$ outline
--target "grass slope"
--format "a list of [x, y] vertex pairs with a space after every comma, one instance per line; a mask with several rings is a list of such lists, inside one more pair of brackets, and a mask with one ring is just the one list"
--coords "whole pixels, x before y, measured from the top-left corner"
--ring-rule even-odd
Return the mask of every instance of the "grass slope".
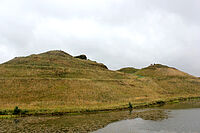
[[122, 68], [118, 70], [118, 71], [126, 73], [132, 74], [138, 71], [140, 69], [138, 69], [131, 67], [125, 67], [127, 68]]
[[28, 109], [29, 111], [48, 112], [70, 112], [81, 111], [96, 110], [111, 109], [127, 107], [128, 102], [131, 102], [136, 105], [153, 102], [159, 100], [165, 100], [180, 97], [191, 97], [200, 96], [200, 79], [180, 71], [176, 69], [161, 65], [154, 65], [137, 71], [133, 74], [129, 74], [124, 72], [108, 70], [105, 65], [88, 60], [82, 60], [74, 57], [62, 51], [51, 51], [36, 55], [32, 55], [25, 57], [19, 57], [0, 65], [0, 110], [8, 109], [12, 109], [16, 106], [18, 106], [22, 109]]

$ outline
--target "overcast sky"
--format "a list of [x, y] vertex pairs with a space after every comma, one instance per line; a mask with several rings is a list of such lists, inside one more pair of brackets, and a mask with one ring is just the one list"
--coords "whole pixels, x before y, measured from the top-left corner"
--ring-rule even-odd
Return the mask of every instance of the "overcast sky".
[[62, 50], [72, 55], [86, 54], [91, 59], [103, 63], [113, 70], [129, 66], [139, 68], [147, 66], [152, 63], [160, 63], [175, 67], [181, 70], [200, 77], [200, 0], [0, 0], [0, 64], [17, 56], [26, 56], [35, 53], [45, 52], [49, 50]]

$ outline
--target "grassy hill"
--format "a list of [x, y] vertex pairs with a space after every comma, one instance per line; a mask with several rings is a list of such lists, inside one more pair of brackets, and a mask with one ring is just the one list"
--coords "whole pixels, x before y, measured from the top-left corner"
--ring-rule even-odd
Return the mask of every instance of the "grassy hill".
[[136, 72], [136, 74], [149, 77], [167, 77], [165, 76], [170, 77], [189, 77], [191, 78], [195, 76], [193, 76], [178, 70], [175, 68], [169, 67], [164, 65], [158, 64], [154, 64], [142, 69], [141, 70]]
[[125, 67], [127, 68], [122, 68], [118, 70], [118, 71], [126, 73], [132, 74], [138, 71], [140, 69], [138, 69], [131, 67]]
[[26, 109], [35, 112], [69, 112], [82, 111], [125, 108], [130, 101], [134, 105], [145, 104], [160, 100], [166, 100], [181, 97], [195, 97], [200, 96], [200, 79], [173, 68], [157, 64], [136, 71], [135, 69], [122, 69], [121, 72], [108, 70], [106, 66], [103, 64], [93, 61], [76, 58], [62, 51], [50, 51], [36, 55], [32, 55], [25, 57], [18, 57], [0, 65], [0, 110], [7, 110], [12, 109], [16, 106], [18, 106], [22, 109]]

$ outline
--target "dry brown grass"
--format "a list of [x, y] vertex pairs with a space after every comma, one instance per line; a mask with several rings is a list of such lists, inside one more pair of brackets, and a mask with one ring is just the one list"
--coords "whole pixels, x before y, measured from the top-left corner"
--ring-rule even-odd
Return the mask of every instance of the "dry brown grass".
[[38, 108], [70, 108], [68, 107], [77, 108], [81, 107], [86, 108], [90, 107], [93, 108], [100, 108], [103, 106], [115, 106], [127, 104], [130, 101], [137, 103], [137, 102], [141, 102], [145, 100], [151, 100], [155, 99], [158, 95], [155, 90], [155, 86], [151, 84], [152, 81], [148, 79], [142, 80], [130, 79], [132, 80], [98, 80], [76, 79], [72, 79], [74, 80], [68, 79], [7, 79], [5, 80], [0, 80], [0, 86], [1, 90], [0, 97], [1, 98], [0, 103], [0, 108], [12, 108], [17, 105], [23, 107], [27, 109]]
[[133, 74], [128, 74], [121, 72], [108, 70], [104, 65], [91, 61], [77, 59], [61, 51], [52, 51], [37, 55], [32, 55], [28, 57], [16, 58], [4, 64], [0, 65], [0, 109], [13, 109], [16, 105], [23, 109], [39, 111], [50, 111], [71, 112], [75, 111], [98, 110], [119, 108], [126, 107], [129, 102], [133, 103], [135, 105], [143, 103], [152, 102], [158, 100], [162, 100], [179, 97], [200, 96], [200, 79], [189, 75], [172, 68], [159, 66], [142, 69]]

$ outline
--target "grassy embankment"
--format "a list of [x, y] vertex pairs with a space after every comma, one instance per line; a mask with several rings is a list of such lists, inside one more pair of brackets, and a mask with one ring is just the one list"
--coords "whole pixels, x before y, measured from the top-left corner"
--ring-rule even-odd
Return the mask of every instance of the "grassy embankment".
[[196, 77], [192, 76], [173, 68], [161, 65], [154, 65], [138, 70], [122, 69], [119, 71], [109, 71], [105, 65], [88, 60], [77, 59], [62, 51], [50, 51], [42, 54], [27, 56], [29, 57], [19, 57], [0, 65], [0, 110], [6, 110], [11, 113], [15, 106], [17, 106], [21, 109], [27, 109], [29, 114], [39, 113], [66, 112], [75, 112], [116, 109], [128, 107], [128, 103], [131, 102], [135, 108], [135, 106], [146, 105], [150, 103], [155, 103], [155, 101], [167, 101], [171, 99], [194, 97], [200, 97], [200, 79]]

